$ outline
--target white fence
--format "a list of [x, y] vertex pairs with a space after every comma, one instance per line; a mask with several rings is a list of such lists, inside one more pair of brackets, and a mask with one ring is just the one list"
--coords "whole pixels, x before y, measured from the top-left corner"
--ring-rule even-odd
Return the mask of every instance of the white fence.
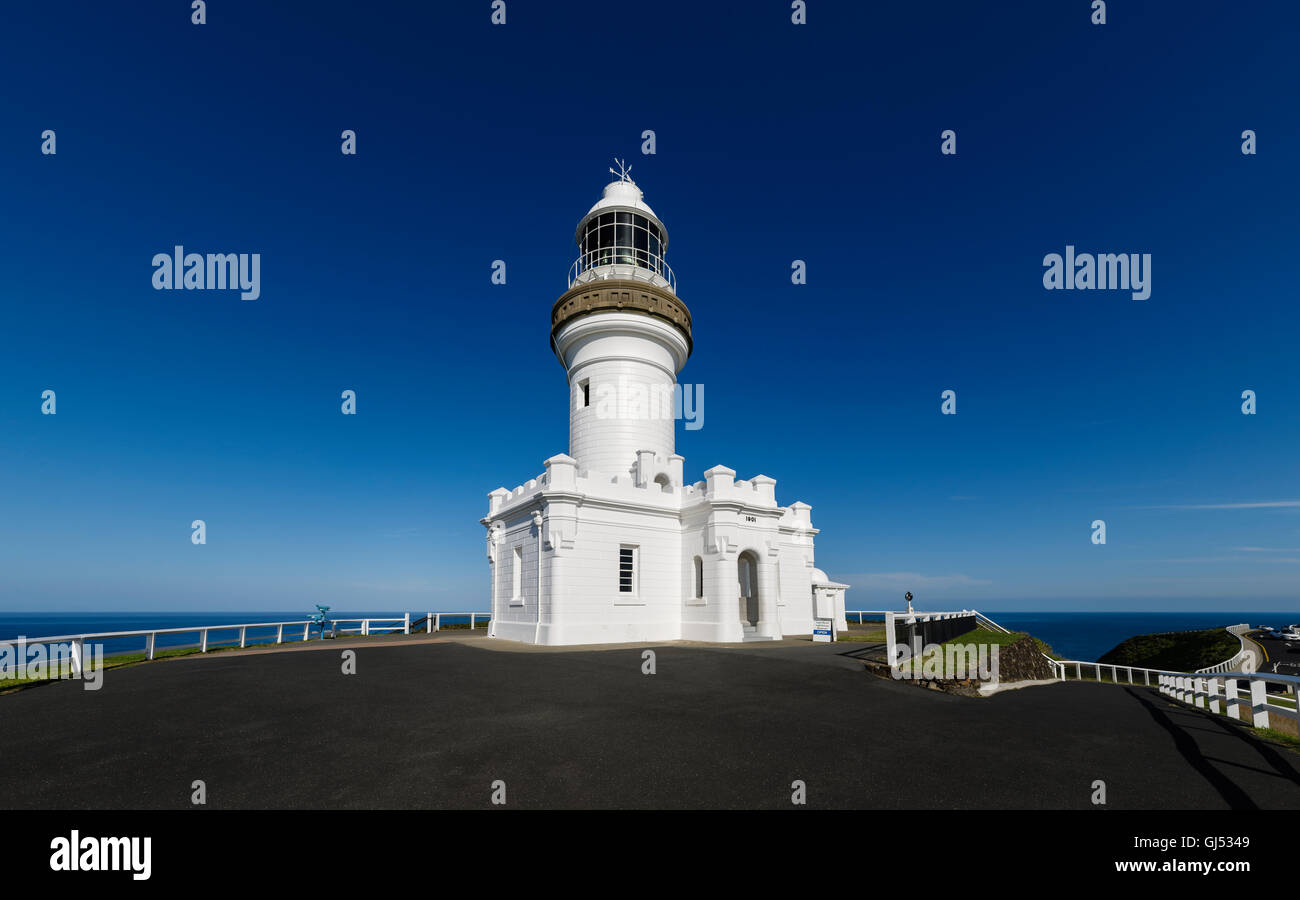
[[[904, 616], [908, 614], [904, 611], [894, 610], [845, 610], [846, 621], [849, 617], [857, 616], [857, 624], [863, 624], [863, 617], [867, 616], [884, 618], [891, 615], [898, 616]], [[994, 631], [1002, 633], [1011, 633], [1010, 630], [993, 621], [976, 610], [961, 611], [961, 615], [975, 615], [978, 622]], [[912, 616], [950, 616], [954, 613], [926, 613], [913, 611]]]
[[134, 637], [145, 637], [145, 658], [151, 660], [155, 658], [156, 639], [159, 634], [194, 634], [198, 636], [200, 652], [207, 652], [210, 632], [239, 631], [239, 648], [247, 647], [247, 634], [249, 629], [277, 628], [275, 644], [284, 643], [286, 626], [296, 628], [302, 626], [302, 641], [308, 640], [311, 620], [289, 622], [251, 623], [91, 633], [58, 636], [28, 637], [0, 640], [0, 643], [11, 644], [20, 642], [26, 645], [66, 644], [72, 645], [72, 672], [77, 675], [81, 674], [81, 661], [84, 657], [84, 644], [90, 641]]
[[[331, 619], [332, 630], [335, 635], [343, 633], [353, 633], [366, 636], [373, 634], [393, 633], [399, 631], [405, 634], [410, 634], [410, 613], [406, 613], [403, 617], [363, 618], [347, 618]], [[360, 623], [354, 627], [339, 627], [339, 623], [355, 623]]]
[[[886, 659], [892, 667], [896, 667], [898, 659], [896, 624], [900, 618], [905, 625], [957, 618], [976, 617], [977, 625], [981, 620], [989, 621], [973, 610], [961, 610], [959, 611], [931, 612], [889, 612], [885, 613]], [[1005, 633], [1001, 626], [995, 626]]]
[[[1285, 717], [1296, 722], [1300, 733], [1300, 710], [1296, 705], [1297, 690], [1300, 686], [1300, 676], [1238, 672], [1223, 673], [1168, 673], [1159, 676], [1159, 689], [1161, 694], [1184, 703], [1240, 719], [1242, 709], [1249, 710], [1251, 723], [1256, 727], [1270, 727], [1269, 714]], [[1268, 684], [1281, 685], [1289, 692], [1289, 696], [1270, 695], [1267, 691]], [[1244, 681], [1249, 687], [1243, 691], [1240, 684]]]
[[1097, 681], [1103, 681], [1103, 672], [1109, 671], [1112, 682], [1119, 683], [1119, 672], [1125, 671], [1129, 684], [1136, 683], [1133, 673], [1140, 673], [1144, 685], [1152, 685], [1152, 675], [1159, 677], [1165, 675], [1189, 677], [1200, 674], [1232, 673], [1252, 666], [1254, 661], [1253, 654], [1246, 649], [1243, 635], [1252, 628], [1246, 624], [1228, 626], [1227, 631], [1237, 636], [1242, 643], [1241, 650], [1228, 660], [1190, 673], [1172, 670], [1163, 670], [1075, 660], [1055, 660], [1047, 658], [1061, 680], [1067, 680], [1069, 671], [1073, 669], [1076, 679], [1084, 679], [1084, 671], [1091, 672]]
[[863, 624], [863, 616], [883, 617], [894, 611], [886, 610], [864, 611], [866, 610], [845, 610], [846, 622], [850, 616], [857, 616], [856, 624]]
[[[1190, 674], [1171, 670], [1162, 670], [1075, 660], [1055, 660], [1047, 658], [1059, 680], [1069, 680], [1069, 676], [1072, 671], [1076, 680], [1084, 680], [1087, 671], [1097, 682], [1105, 681], [1103, 673], [1109, 673], [1112, 683], [1121, 683], [1120, 672], [1124, 673], [1127, 683], [1148, 686], [1159, 683], [1159, 677], [1167, 675], [1186, 675]], [[1153, 683], [1152, 676], [1157, 677]]]
[[1243, 668], [1243, 664], [1248, 660], [1254, 661], [1254, 654], [1247, 649], [1245, 634], [1251, 630], [1251, 626], [1247, 624], [1229, 626], [1226, 630], [1238, 638], [1240, 645], [1238, 653], [1231, 658], [1216, 665], [1195, 670], [1199, 673], [1218, 673], [1234, 671]]
[[[402, 617], [340, 618], [330, 620], [336, 634], [342, 633], [366, 635], [402, 632], [409, 635], [412, 629], [411, 614], [407, 613]], [[432, 633], [442, 630], [442, 616], [464, 616], [469, 618], [469, 629], [474, 630], [477, 626], [477, 619], [482, 618], [486, 621], [490, 620], [490, 613], [460, 612], [427, 612], [422, 620], [417, 620], [417, 628], [422, 623], [426, 633]], [[345, 628], [338, 627], [338, 623], [359, 623]]]
[[[154, 660], [158, 635], [196, 634], [199, 652], [208, 653], [211, 633], [238, 631], [238, 647], [247, 648], [250, 629], [276, 629], [274, 643], [278, 645], [290, 640], [309, 641], [313, 619], [281, 622], [225, 624], [49, 636], [0, 639], [0, 644], [48, 645], [65, 644], [70, 646], [72, 672], [80, 675], [85, 643], [111, 639], [143, 637], [145, 659]], [[411, 613], [400, 617], [377, 617], [329, 620], [334, 626], [335, 633], [353, 633], [363, 635], [403, 632], [411, 634]], [[477, 619], [490, 620], [489, 613], [457, 612], [425, 613], [425, 629], [428, 634], [440, 630], [443, 616], [468, 616], [471, 630], [477, 628]], [[339, 622], [359, 624], [348, 628], [338, 628]], [[298, 627], [302, 627], [301, 638], [296, 636]], [[287, 637], [285, 628], [294, 629]]]

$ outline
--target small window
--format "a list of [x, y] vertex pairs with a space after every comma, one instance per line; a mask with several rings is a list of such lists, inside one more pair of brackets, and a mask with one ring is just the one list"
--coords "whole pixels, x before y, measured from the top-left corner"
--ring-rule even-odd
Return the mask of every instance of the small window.
[[515, 601], [522, 601], [523, 553], [523, 547], [520, 545], [513, 548], [512, 570], [513, 588], [512, 599]]
[[702, 599], [704, 595], [703, 590], [703, 565], [701, 557], [697, 556], [694, 559], [695, 593], [696, 599]]
[[580, 408], [586, 408], [590, 406], [590, 387], [589, 378], [579, 383], [580, 394], [579, 398], [580, 402], [579, 404]]
[[624, 594], [636, 594], [636, 574], [638, 548], [634, 546], [621, 546], [619, 553], [619, 593]]

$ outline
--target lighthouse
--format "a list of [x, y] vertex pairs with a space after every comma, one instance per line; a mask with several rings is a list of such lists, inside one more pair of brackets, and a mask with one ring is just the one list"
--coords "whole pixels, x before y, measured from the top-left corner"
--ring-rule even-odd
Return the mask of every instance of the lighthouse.
[[480, 521], [486, 531], [493, 638], [554, 645], [675, 640], [722, 642], [768, 641], [811, 633], [815, 619], [828, 619], [843, 630], [845, 586], [814, 567], [811, 507], [802, 501], [780, 507], [775, 498], [775, 479], [761, 474], [737, 481], [735, 470], [716, 464], [697, 482], [685, 482], [685, 460], [675, 449], [676, 422], [684, 407], [678, 376], [694, 350], [691, 315], [667, 260], [669, 233], [622, 162], [616, 161], [615, 177], [576, 225], [577, 258], [569, 268], [567, 287], [550, 309], [550, 346], [566, 372], [569, 425], [569, 451], [545, 459], [545, 471], [510, 490], [500, 487], [490, 492], [488, 514]]
[[580, 252], [569, 273], [569, 289], [553, 304], [551, 345], [567, 372], [571, 396], [569, 453], [581, 469], [630, 474], [641, 453], [650, 452], [660, 460], [675, 458], [674, 396], [677, 376], [691, 354], [691, 318], [687, 306], [677, 297], [673, 273], [665, 259], [669, 234], [620, 163], [619, 179], [606, 185], [601, 198], [579, 222], [575, 237]]

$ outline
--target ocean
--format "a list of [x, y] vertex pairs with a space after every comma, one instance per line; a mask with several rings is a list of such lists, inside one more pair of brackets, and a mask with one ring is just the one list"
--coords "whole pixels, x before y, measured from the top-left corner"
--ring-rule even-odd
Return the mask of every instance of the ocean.
[[[1280, 627], [1300, 621], [1300, 608], [1293, 612], [1039, 612], [979, 610], [1001, 625], [1039, 637], [1066, 659], [1094, 660], [1127, 638], [1138, 634], [1205, 629], [1243, 623]], [[77, 613], [13, 613], [0, 611], [0, 641], [24, 636], [30, 638], [84, 633], [301, 620], [308, 618], [303, 611]], [[105, 653], [138, 652], [144, 649], [144, 637], [105, 639]], [[157, 648], [197, 645], [198, 634], [158, 635]], [[402, 611], [374, 612], [329, 611], [330, 618], [401, 617]], [[249, 631], [248, 643], [274, 642], [274, 628]], [[239, 639], [237, 630], [210, 634], [210, 644], [235, 643]], [[444, 624], [466, 623], [469, 616], [443, 616]], [[301, 639], [301, 626], [286, 629], [285, 639]]]
[[1118, 612], [1001, 612], [980, 609], [985, 616], [1009, 629], [1026, 632], [1046, 642], [1063, 658], [1087, 661], [1093, 661], [1127, 638], [1141, 634], [1199, 630], [1244, 623], [1280, 627], [1293, 623], [1300, 623], [1300, 608], [1290, 612]]

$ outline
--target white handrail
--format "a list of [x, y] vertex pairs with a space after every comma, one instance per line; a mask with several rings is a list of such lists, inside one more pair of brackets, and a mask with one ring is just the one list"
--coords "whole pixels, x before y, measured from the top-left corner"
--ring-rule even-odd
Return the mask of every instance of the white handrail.
[[[146, 640], [144, 651], [147, 660], [154, 660], [157, 634], [196, 633], [200, 639], [200, 652], [207, 653], [209, 631], [236, 630], [240, 631], [239, 644], [241, 648], [246, 646], [247, 628], [277, 628], [276, 644], [283, 643], [283, 629], [285, 625], [302, 625], [304, 629], [302, 640], [308, 641], [311, 619], [285, 622], [226, 624], [110, 632], [97, 632], [68, 635], [32, 637], [20, 636], [16, 638], [0, 640], [0, 645], [11, 645], [18, 642], [28, 645], [71, 643], [74, 647], [74, 653], [79, 660], [82, 646], [89, 640], [144, 636]], [[79, 672], [79, 662], [73, 668]]]
[[891, 610], [845, 610], [844, 614], [846, 619], [850, 616], [854, 615], [858, 616], [857, 624], [863, 624], [863, 615], [883, 616], [890, 612], [896, 612]]
[[[1269, 714], [1273, 713], [1295, 720], [1300, 729], [1300, 702], [1292, 708], [1275, 704], [1265, 688], [1269, 684], [1280, 684], [1292, 690], [1292, 698], [1300, 697], [1300, 677], [1283, 675], [1242, 672], [1220, 673], [1171, 673], [1160, 676], [1159, 693], [1185, 703], [1208, 709], [1212, 712], [1223, 712], [1235, 718], [1241, 718], [1237, 713], [1241, 706], [1247, 705], [1252, 712], [1251, 722], [1256, 727], [1270, 727]], [[1243, 680], [1249, 683], [1249, 704], [1242, 704], [1242, 694], [1237, 685]], [[1220, 708], [1220, 697], [1225, 701], [1224, 708]]]
[[[145, 659], [154, 660], [157, 635], [194, 633], [199, 636], [199, 651], [204, 653], [208, 652], [210, 632], [239, 631], [239, 648], [247, 647], [247, 629], [276, 628], [275, 644], [284, 643], [284, 626], [303, 626], [302, 641], [309, 640], [311, 625], [316, 624], [315, 620], [293, 620], [295, 621], [221, 624], [106, 632], [91, 632], [51, 636], [30, 637], [24, 636], [0, 640], [0, 647], [20, 642], [27, 645], [72, 643], [76, 653], [87, 641], [134, 637], [145, 637]], [[344, 622], [361, 622], [361, 629], [336, 629], [347, 632], [359, 631], [367, 636], [370, 632], [370, 623], [392, 622], [397, 624], [379, 626], [383, 630], [410, 632], [411, 613], [396, 617], [343, 618], [327, 620], [333, 623]], [[426, 630], [431, 633], [440, 629], [442, 616], [469, 616], [471, 629], [475, 629], [478, 616], [490, 621], [490, 614], [483, 612], [431, 612], [425, 614], [429, 622]]]
[[[56, 636], [28, 637], [22, 638], [28, 645], [52, 642], [62, 642], [76, 639], [129, 637], [156, 634], [185, 633], [204, 631], [231, 630], [243, 628], [254, 628], [273, 627], [285, 625], [297, 625], [314, 624], [308, 620], [282, 622], [210, 625], [172, 628], [156, 628], [127, 631], [85, 633]], [[0, 639], [0, 643], [11, 643], [19, 638]]]
[[1195, 670], [1199, 673], [1212, 672], [1226, 672], [1237, 668], [1248, 657], [1254, 658], [1247, 648], [1245, 634], [1251, 630], [1251, 626], [1247, 624], [1227, 626], [1226, 630], [1238, 638], [1240, 646], [1239, 652], [1226, 661], [1207, 667]]

